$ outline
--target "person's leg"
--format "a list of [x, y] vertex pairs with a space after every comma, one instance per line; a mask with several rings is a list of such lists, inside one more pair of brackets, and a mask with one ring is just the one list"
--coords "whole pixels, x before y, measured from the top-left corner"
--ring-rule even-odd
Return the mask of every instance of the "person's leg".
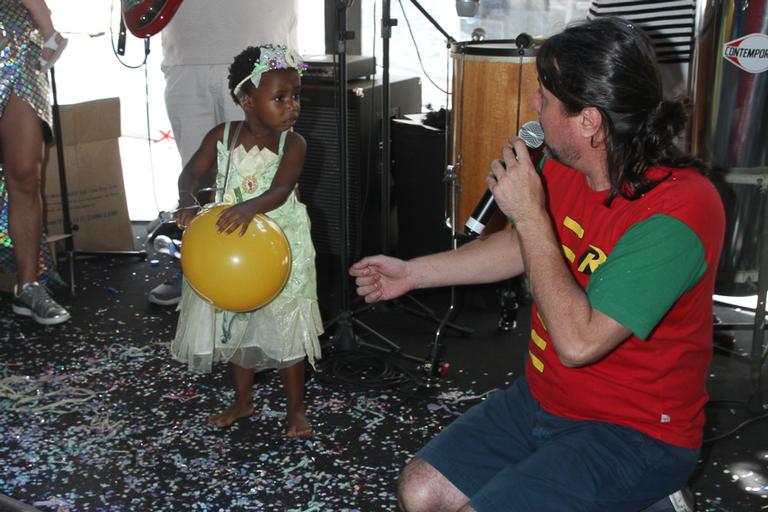
[[232, 372], [235, 390], [235, 401], [230, 407], [220, 414], [209, 416], [208, 422], [219, 427], [226, 427], [238, 420], [252, 415], [254, 411], [252, 400], [252, 392], [254, 381], [254, 371], [249, 368], [244, 368], [232, 363]]
[[229, 121], [239, 121], [244, 119], [244, 113], [240, 105], [234, 102], [229, 91], [228, 76], [228, 65], [211, 65], [209, 71], [209, 85], [211, 98], [214, 98], [214, 113], [217, 124]]
[[537, 450], [526, 459], [501, 471], [480, 490], [470, 497], [472, 505], [479, 511], [507, 510], [513, 512], [535, 510], [539, 512], [559, 512], [565, 510], [576, 512], [637, 512], [685, 484], [696, 463], [697, 451], [668, 445], [630, 428], [605, 423], [570, 420], [553, 416], [542, 411], [536, 423]]
[[19, 97], [12, 94], [0, 120], [0, 142], [2, 146], [3, 166], [8, 192], [8, 206], [9, 232], [13, 241], [17, 275], [17, 281], [12, 307], [16, 314], [33, 317], [39, 324], [52, 325], [62, 323], [70, 318], [69, 313], [52, 299], [45, 288], [36, 283], [42, 235], [42, 202], [40, 192], [40, 179], [43, 150], [43, 137], [41, 121], [31, 106]]
[[472, 408], [452, 423], [426, 445], [406, 467], [402, 473], [398, 487], [398, 497], [402, 507], [409, 512], [433, 510], [457, 510], [466, 505], [470, 497], [481, 489], [503, 468], [526, 458], [532, 451], [532, 419], [538, 407], [530, 395], [525, 379], [520, 378], [508, 389], [495, 392], [486, 400]]
[[303, 359], [301, 361], [286, 368], [280, 369], [279, 372], [285, 391], [287, 399], [287, 426], [286, 435], [289, 437], [304, 437], [312, 435], [312, 430], [305, 413], [304, 398], [305, 387], [304, 382], [305, 365]]
[[218, 124], [215, 114], [215, 109], [208, 86], [208, 74], [209, 66], [201, 65], [181, 65], [164, 68], [166, 85], [164, 94], [168, 116], [177, 148], [180, 154], [182, 167], [188, 162], [197, 150], [206, 134]]
[[441, 473], [430, 464], [422, 459], [417, 458], [408, 463], [401, 473], [398, 483], [398, 502], [402, 510], [409, 512], [436, 510], [457, 511], [468, 504], [469, 498]]
[[42, 224], [42, 203], [40, 193], [40, 171], [43, 154], [43, 135], [41, 121], [31, 106], [16, 95], [11, 95], [8, 104], [0, 121], [0, 139], [2, 143], [3, 165], [9, 196], [9, 231], [14, 243], [14, 251], [17, 267], [17, 281], [20, 286], [35, 281], [38, 267]]
[[[208, 66], [200, 65], [182, 65], [163, 68], [166, 82], [165, 97], [167, 112], [175, 142], [181, 158], [182, 167], [189, 161], [199, 147], [206, 133], [218, 124], [207, 85], [207, 74]], [[163, 282], [155, 286], [148, 294], [149, 302], [163, 306], [177, 305], [180, 300], [182, 272], [180, 266], [174, 261]]]

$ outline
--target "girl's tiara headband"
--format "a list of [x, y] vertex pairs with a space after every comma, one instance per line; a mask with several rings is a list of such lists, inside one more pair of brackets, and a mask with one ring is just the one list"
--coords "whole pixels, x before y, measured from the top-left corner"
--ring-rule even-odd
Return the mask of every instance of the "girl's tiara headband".
[[251, 73], [238, 83], [235, 87], [233, 93], [237, 96], [246, 82], [250, 80], [256, 88], [259, 86], [261, 75], [265, 72], [273, 70], [286, 69], [296, 69], [301, 77], [306, 66], [298, 53], [292, 49], [282, 45], [266, 45], [259, 48], [260, 52], [260, 56], [258, 60], [255, 64]]

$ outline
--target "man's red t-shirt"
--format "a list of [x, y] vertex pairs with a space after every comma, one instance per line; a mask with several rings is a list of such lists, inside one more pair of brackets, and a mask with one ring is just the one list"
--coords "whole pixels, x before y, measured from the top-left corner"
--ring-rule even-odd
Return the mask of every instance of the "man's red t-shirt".
[[692, 169], [655, 168], [647, 175], [662, 182], [634, 202], [617, 196], [607, 208], [607, 191], [595, 192], [589, 188], [585, 175], [550, 158], [543, 170], [551, 217], [571, 273], [586, 292], [592, 306], [631, 330], [634, 335], [598, 362], [580, 368], [567, 368], [560, 363], [544, 324], [534, 305], [526, 376], [533, 394], [547, 412], [569, 418], [610, 422], [634, 428], [666, 443], [693, 448], [701, 446], [704, 421], [704, 406], [707, 401], [706, 377], [712, 354], [712, 299], [715, 276], [724, 234], [724, 212], [719, 195], [708, 179]]

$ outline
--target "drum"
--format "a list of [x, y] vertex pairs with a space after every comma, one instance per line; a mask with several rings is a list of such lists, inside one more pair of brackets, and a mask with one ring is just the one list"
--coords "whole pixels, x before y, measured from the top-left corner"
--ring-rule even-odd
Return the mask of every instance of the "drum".
[[[505, 146], [510, 135], [516, 134], [523, 123], [538, 118], [531, 101], [538, 88], [538, 82], [535, 62], [536, 48], [519, 50], [512, 39], [476, 42], [459, 42], [452, 45], [453, 73], [453, 93], [451, 126], [452, 150], [452, 160], [459, 187], [455, 206], [457, 215], [457, 231], [462, 232], [466, 221], [487, 189], [486, 178], [490, 171], [490, 163], [501, 156], [501, 150]], [[502, 229], [506, 224], [506, 220], [498, 211], [484, 229], [484, 234]]]

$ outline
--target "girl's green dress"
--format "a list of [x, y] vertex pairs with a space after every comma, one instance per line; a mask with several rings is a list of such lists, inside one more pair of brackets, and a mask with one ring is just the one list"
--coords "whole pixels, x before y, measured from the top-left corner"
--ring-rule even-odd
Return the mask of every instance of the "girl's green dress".
[[[215, 308], [199, 296], [186, 281], [183, 283], [176, 336], [171, 345], [171, 352], [174, 358], [187, 364], [191, 371], [210, 371], [214, 362], [228, 361], [243, 367], [257, 370], [288, 367], [300, 361], [306, 356], [311, 365], [320, 357], [319, 336], [323, 330], [317, 301], [315, 259], [315, 252], [310, 235], [310, 224], [305, 205], [299, 202], [294, 192], [279, 208], [266, 213], [283, 229], [291, 248], [292, 266], [286, 285], [278, 296], [266, 305], [252, 312], [234, 313]], [[217, 202], [232, 204], [258, 196], [269, 188], [283, 156], [284, 141], [288, 132], [281, 133], [278, 155], [266, 148], [254, 147], [248, 152], [240, 144], [232, 150], [227, 188], [223, 190], [227, 166], [230, 123], [226, 123], [223, 140], [218, 142]]]

